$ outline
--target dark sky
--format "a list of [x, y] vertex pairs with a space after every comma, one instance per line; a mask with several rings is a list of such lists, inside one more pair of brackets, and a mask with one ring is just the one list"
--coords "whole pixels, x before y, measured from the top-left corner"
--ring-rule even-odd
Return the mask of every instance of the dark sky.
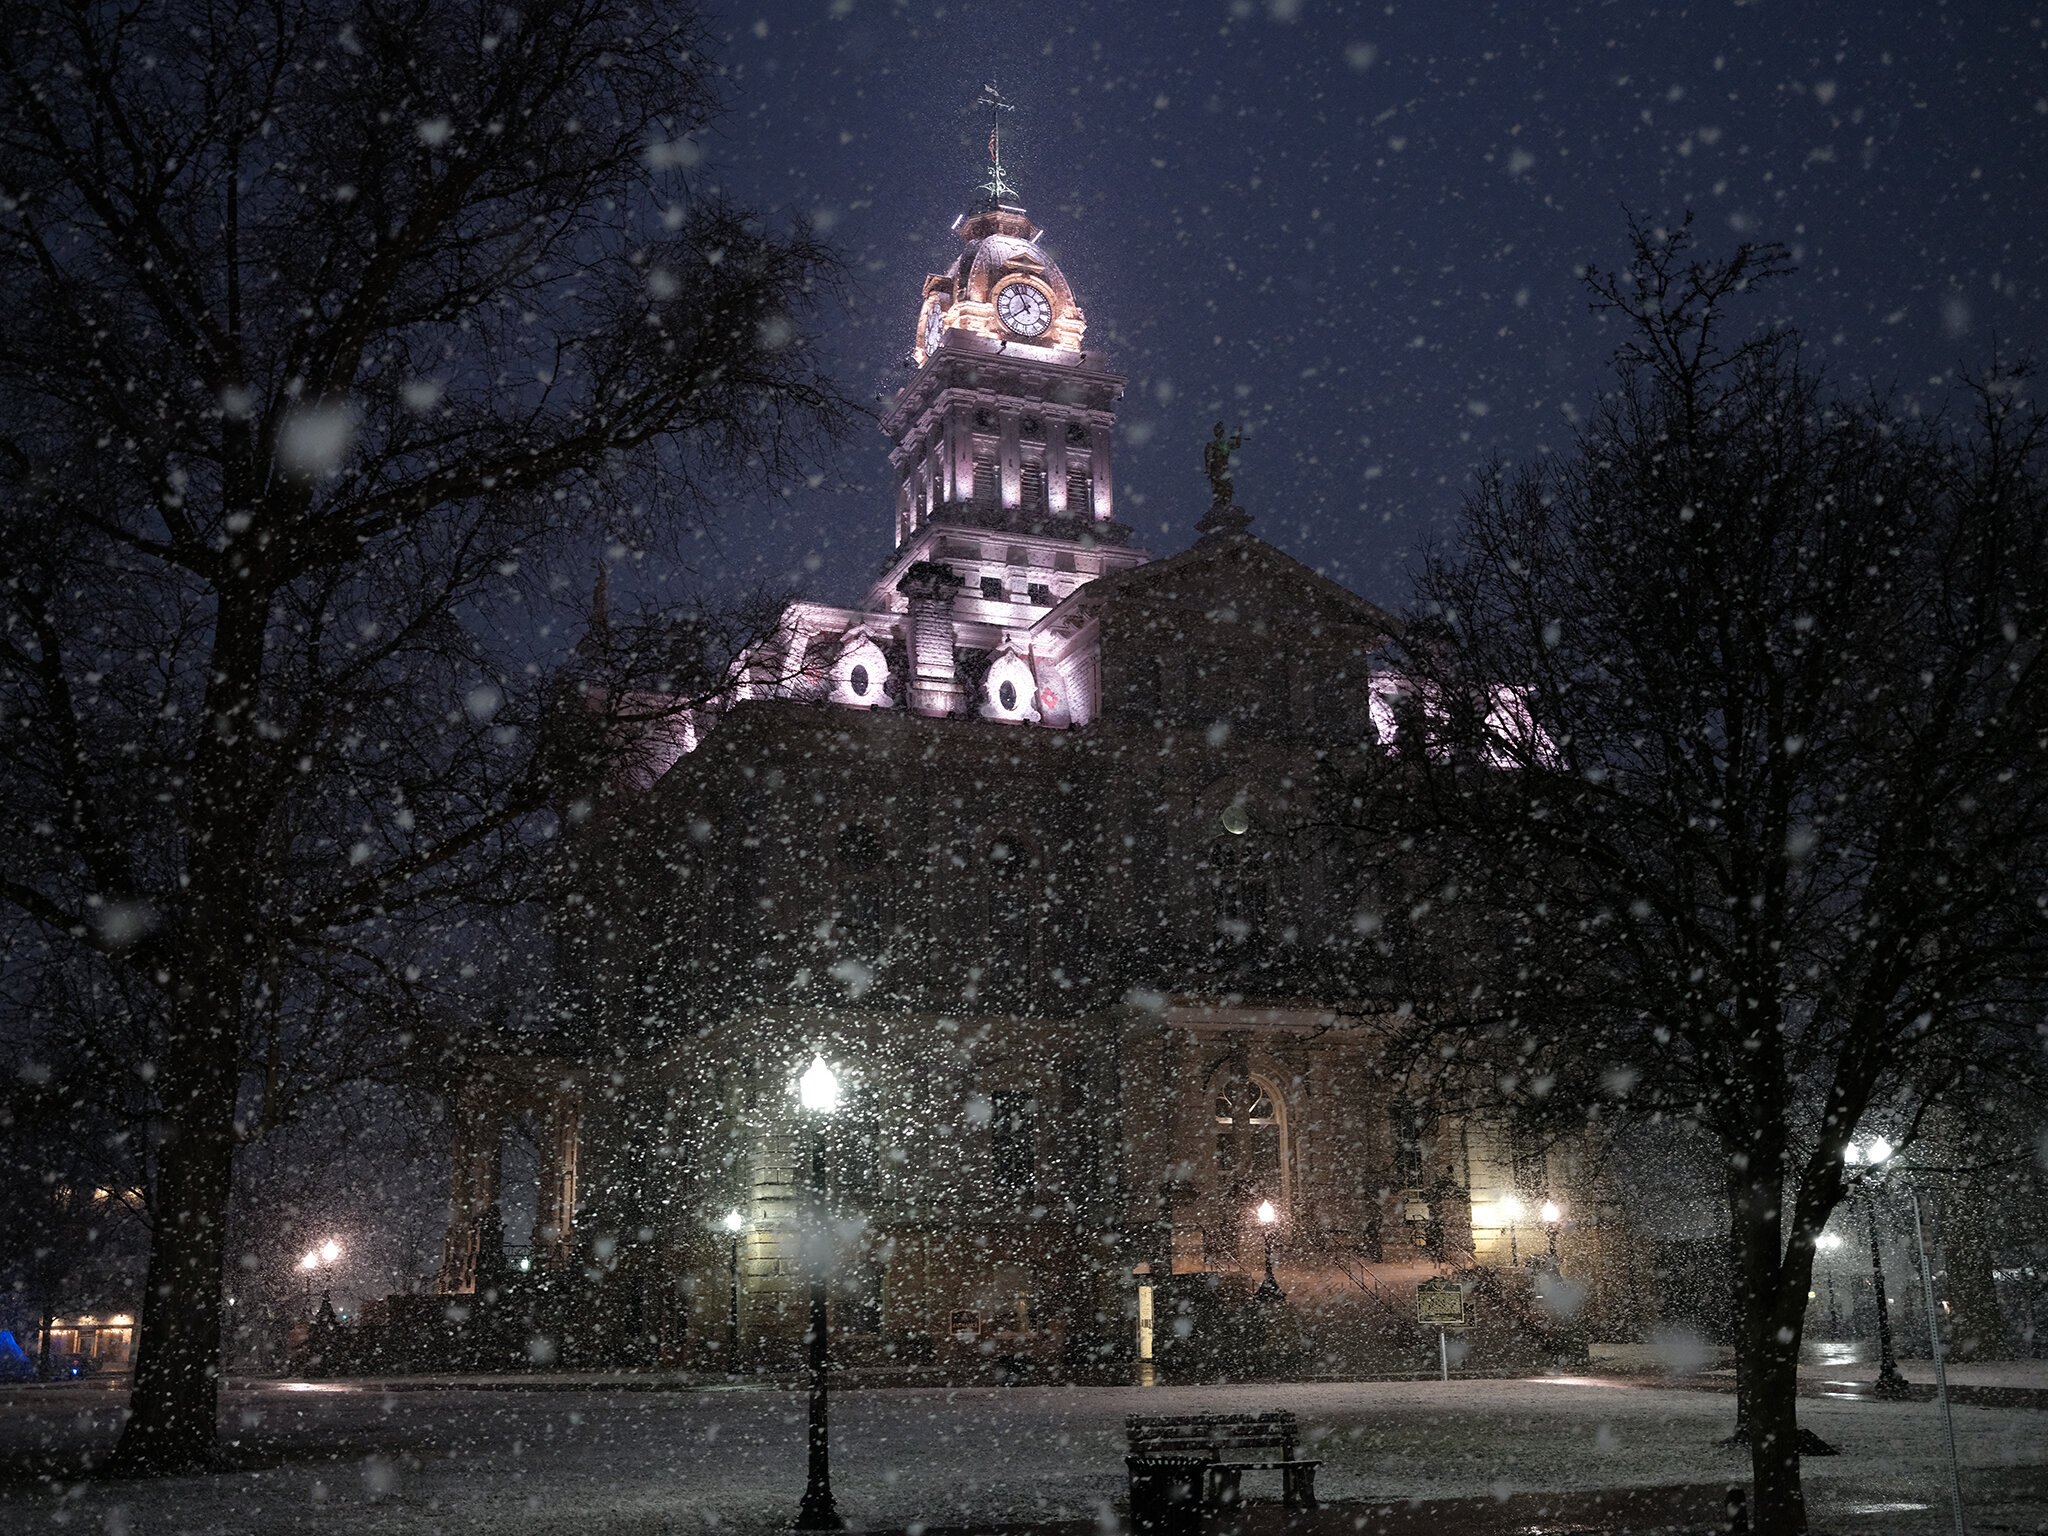
[[[1183, 547], [1206, 498], [1198, 445], [1217, 416], [1248, 427], [1238, 490], [1263, 535], [1371, 597], [1397, 605], [1418, 544], [1447, 533], [1476, 463], [1558, 449], [1599, 389], [1613, 337], [1589, 311], [1574, 268], [1622, 259], [1625, 205], [1655, 223], [1693, 209], [1705, 249], [1723, 253], [1741, 239], [1783, 241], [1801, 268], [1755, 311], [1799, 323], [1843, 387], [1878, 386], [1926, 409], [1993, 346], [2041, 350], [2048, 257], [2048, 32], [2043, 9], [2021, 5], [1378, 5], [1212, 0], [1191, 4], [809, 0], [727, 10], [719, 29], [731, 77], [731, 111], [707, 147], [726, 188], [781, 215], [814, 214], [853, 260], [858, 290], [830, 336], [841, 374], [871, 403], [900, 384], [922, 278], [958, 251], [948, 228], [981, 179], [985, 121], [970, 110], [985, 81], [1017, 101], [1005, 160], [1103, 345], [1130, 378], [1118, 448], [1120, 514], [1157, 553]], [[842, 481], [731, 522], [725, 570], [804, 578], [817, 596], [846, 601], [887, 556], [892, 502], [885, 441], [871, 429], [838, 461]]]

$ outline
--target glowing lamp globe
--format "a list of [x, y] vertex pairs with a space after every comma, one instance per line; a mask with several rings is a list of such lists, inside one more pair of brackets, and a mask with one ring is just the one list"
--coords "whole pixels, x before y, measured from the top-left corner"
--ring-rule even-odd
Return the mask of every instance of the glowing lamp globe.
[[1517, 1197], [1510, 1195], [1500, 1200], [1500, 1208], [1509, 1221], [1518, 1220], [1523, 1215], [1524, 1207]]
[[309, 1271], [317, 1267], [319, 1261], [318, 1254], [314, 1252], [307, 1252], [300, 1262], [302, 1268]]
[[821, 1055], [817, 1054], [799, 1081], [799, 1095], [802, 1106], [806, 1111], [829, 1114], [837, 1109], [840, 1098], [840, 1088], [838, 1080]]
[[1270, 1225], [1277, 1221], [1277, 1211], [1270, 1200], [1260, 1202], [1256, 1212], [1258, 1221], [1262, 1224]]
[[1879, 1137], [1872, 1140], [1865, 1150], [1865, 1158], [1873, 1166], [1879, 1165], [1889, 1160], [1893, 1154], [1894, 1148], [1884, 1137]]
[[1546, 1223], [1554, 1223], [1560, 1220], [1560, 1208], [1554, 1202], [1545, 1201], [1541, 1209], [1541, 1219]]
[[736, 1234], [741, 1231], [744, 1224], [744, 1218], [739, 1210], [735, 1209], [728, 1212], [723, 1219], [723, 1226], [728, 1232]]
[[324, 1262], [331, 1264], [338, 1258], [340, 1250], [338, 1244], [332, 1240], [328, 1240], [320, 1250], [320, 1255]]

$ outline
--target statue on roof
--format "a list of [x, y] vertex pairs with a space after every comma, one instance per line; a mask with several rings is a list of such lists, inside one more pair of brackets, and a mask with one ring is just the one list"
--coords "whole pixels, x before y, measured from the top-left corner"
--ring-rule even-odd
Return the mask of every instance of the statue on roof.
[[1211, 485], [1214, 506], [1227, 507], [1234, 502], [1234, 486], [1231, 474], [1231, 456], [1241, 445], [1243, 429], [1226, 439], [1224, 422], [1215, 423], [1211, 440], [1204, 445], [1204, 461], [1206, 473]]
[[1232, 455], [1242, 444], [1243, 429], [1227, 437], [1224, 422], [1215, 423], [1211, 439], [1204, 446], [1204, 467], [1212, 489], [1212, 505], [1196, 526], [1201, 535], [1242, 533], [1253, 519], [1235, 503], [1231, 464]]

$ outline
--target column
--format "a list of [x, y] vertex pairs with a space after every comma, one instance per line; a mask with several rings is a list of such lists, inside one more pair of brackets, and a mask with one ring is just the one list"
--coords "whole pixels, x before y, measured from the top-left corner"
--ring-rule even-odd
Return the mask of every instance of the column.
[[1067, 424], [1063, 421], [1047, 419], [1045, 425], [1045, 456], [1048, 511], [1050, 515], [1057, 516], [1067, 514], [1068, 472], [1066, 434]]
[[947, 487], [947, 500], [958, 502], [972, 501], [975, 459], [972, 405], [959, 401], [947, 409], [946, 426], [950, 442], [950, 478]]
[[1020, 412], [1013, 408], [1003, 408], [998, 411], [999, 434], [998, 461], [1000, 505], [1006, 510], [1016, 510], [1021, 504], [1021, 484]]
[[1091, 425], [1091, 473], [1093, 485], [1093, 516], [1098, 520], [1109, 520], [1113, 515], [1111, 464], [1111, 425], [1106, 422], [1098, 422]]
[[533, 1245], [537, 1261], [549, 1265], [567, 1264], [574, 1253], [575, 1236], [574, 1224], [580, 1139], [580, 1099], [573, 1090], [558, 1092], [549, 1105], [545, 1121], [539, 1200]]
[[451, 1155], [451, 1194], [438, 1287], [443, 1294], [466, 1293], [475, 1290], [479, 1228], [484, 1212], [497, 1204], [501, 1170], [502, 1132], [494, 1083], [474, 1077], [465, 1083], [458, 1097]]
[[965, 703], [965, 689], [955, 675], [954, 661], [955, 634], [951, 609], [964, 580], [945, 564], [920, 560], [911, 566], [896, 588], [908, 600], [909, 704], [918, 713], [934, 716], [948, 715]]

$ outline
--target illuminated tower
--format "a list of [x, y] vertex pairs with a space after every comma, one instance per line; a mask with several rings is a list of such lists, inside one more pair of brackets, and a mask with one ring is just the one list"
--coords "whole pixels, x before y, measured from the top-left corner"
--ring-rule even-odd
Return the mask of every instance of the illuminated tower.
[[[1005, 177], [1000, 157], [999, 116], [1007, 107], [990, 87], [989, 175], [982, 204], [953, 223], [962, 248], [945, 270], [925, 278], [911, 342], [917, 371], [883, 418], [896, 478], [893, 558], [858, 613], [805, 604], [791, 610], [792, 647], [805, 661], [789, 692], [820, 688], [837, 703], [1045, 724], [1079, 723], [1094, 713], [1093, 655], [1078, 655], [1079, 631], [1063, 632], [1051, 612], [1080, 585], [1150, 558], [1114, 518], [1113, 437], [1116, 405], [1126, 382], [1086, 340], [1086, 318], [1070, 286]], [[894, 652], [893, 687], [883, 690], [884, 651]]]

